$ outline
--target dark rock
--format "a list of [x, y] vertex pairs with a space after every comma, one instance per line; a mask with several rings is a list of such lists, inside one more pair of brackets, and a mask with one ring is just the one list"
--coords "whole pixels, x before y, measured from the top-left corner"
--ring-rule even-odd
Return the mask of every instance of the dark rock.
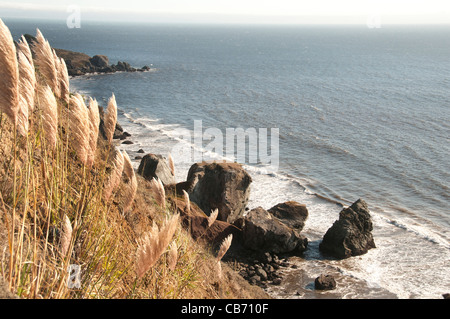
[[142, 159], [138, 168], [138, 173], [146, 179], [150, 180], [154, 178], [159, 178], [164, 185], [175, 184], [175, 177], [173, 176], [168, 164], [163, 156], [159, 155], [151, 154], [146, 154]]
[[282, 279], [280, 278], [275, 278], [274, 280], [273, 278], [272, 284], [275, 285], [280, 285], [282, 283]]
[[133, 144], [135, 143], [129, 140], [124, 140], [126, 141], [122, 142], [122, 144]]
[[261, 268], [259, 268], [256, 271], [256, 273], [260, 278], [263, 282], [264, 281], [268, 279], [268, 278], [267, 274], [265, 270]]
[[278, 204], [270, 209], [268, 211], [282, 222], [290, 227], [300, 231], [302, 230], [308, 217], [308, 211], [306, 205], [293, 201], [289, 201], [287, 202]]
[[115, 66], [105, 66], [107, 67], [100, 68], [99, 71], [101, 73], [113, 73], [117, 70], [115, 70]]
[[262, 208], [258, 207], [250, 211], [243, 219], [242, 238], [244, 247], [250, 249], [264, 252], [283, 253], [291, 253], [300, 254], [307, 249], [307, 239], [299, 234], [295, 229], [291, 228], [277, 219], [272, 217], [270, 213]]
[[191, 201], [196, 203], [208, 216], [214, 209], [218, 208], [219, 214], [217, 219], [231, 223], [243, 216], [249, 198], [250, 190], [250, 184], [252, 180], [249, 174], [243, 169], [242, 165], [235, 163], [211, 163], [203, 162], [192, 165], [188, 173], [187, 179], [188, 189], [187, 191], [190, 197]]
[[372, 235], [373, 226], [367, 204], [363, 200], [359, 199], [349, 207], [342, 210], [339, 215], [339, 220], [335, 221], [333, 225], [328, 230], [324, 236], [322, 241], [319, 246], [320, 250], [337, 258], [342, 259], [367, 253], [368, 250], [376, 247]]
[[261, 278], [259, 276], [255, 275], [253, 276], [249, 279], [249, 282], [252, 284], [259, 284], [261, 280]]
[[131, 134], [123, 130], [123, 129], [119, 123], [117, 123], [115, 129], [113, 136], [113, 139], [125, 140], [126, 138], [131, 136]]
[[95, 55], [90, 59], [90, 63], [94, 66], [99, 68], [103, 68], [108, 67], [109, 64], [109, 60], [107, 56], [103, 55]]
[[450, 293], [446, 293], [442, 295], [444, 299], [450, 299]]
[[146, 152], [142, 149], [140, 149], [136, 152], [139, 153], [144, 153]]
[[266, 252], [265, 254], [264, 252], [264, 261], [268, 263], [271, 263], [273, 260], [273, 258], [270, 253]]
[[141, 159], [142, 159], [142, 156], [135, 156], [135, 158], [136, 160]]
[[116, 126], [113, 136], [113, 139], [121, 139], [125, 138], [124, 134], [123, 133], [123, 129], [120, 125], [120, 124], [117, 123]]
[[315, 279], [315, 289], [320, 290], [332, 290], [336, 288], [336, 282], [333, 276], [329, 275], [325, 275], [321, 274], [320, 276]]
[[118, 71], [122, 71], [129, 72], [135, 71], [135, 69], [131, 67], [129, 63], [125, 62], [119, 61], [116, 66], [116, 70]]

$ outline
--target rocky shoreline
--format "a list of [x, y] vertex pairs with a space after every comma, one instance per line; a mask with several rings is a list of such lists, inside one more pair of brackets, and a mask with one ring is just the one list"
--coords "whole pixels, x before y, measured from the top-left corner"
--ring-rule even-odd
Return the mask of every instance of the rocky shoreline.
[[[161, 155], [149, 153], [140, 148], [135, 159], [139, 162], [138, 174], [147, 180], [158, 178], [162, 180], [167, 194], [172, 194], [167, 199], [178, 211], [182, 217], [182, 223], [189, 231], [194, 240], [202, 241], [216, 250], [229, 233], [233, 235], [232, 245], [222, 260], [241, 277], [252, 285], [259, 287], [267, 292], [273, 287], [287, 285], [286, 272], [300, 267], [290, 259], [303, 259], [303, 254], [308, 248], [308, 239], [301, 233], [307, 221], [309, 213], [305, 205], [292, 201], [280, 203], [267, 210], [261, 207], [251, 209], [247, 207], [252, 180], [241, 164], [225, 162], [205, 162], [192, 164], [185, 181], [176, 183], [168, 159]], [[377, 249], [372, 233], [373, 227], [372, 220], [367, 203], [360, 198], [351, 205], [342, 209], [338, 218], [323, 235], [321, 243], [309, 249], [319, 249], [321, 255], [326, 259], [341, 260], [366, 254], [370, 249]], [[324, 272], [317, 277], [309, 288], [319, 291], [331, 291], [337, 288], [337, 283], [342, 281], [341, 275]], [[130, 133], [126, 133], [118, 123], [114, 137], [117, 143], [133, 144]], [[217, 208], [220, 212], [211, 226], [209, 221], [212, 211]], [[183, 192], [188, 193], [190, 201], [189, 206], [183, 198]], [[443, 299], [450, 299], [450, 294], [443, 294]], [[388, 293], [386, 298], [396, 298]]]
[[[151, 71], [150, 67], [146, 65], [140, 68], [136, 68], [132, 66], [127, 62], [123, 61], [118, 61], [117, 64], [110, 64], [109, 58], [104, 55], [95, 55], [92, 57], [84, 53], [77, 52], [63, 49], [53, 48], [57, 56], [64, 59], [66, 64], [69, 76], [78, 76], [90, 74], [105, 74], [119, 72], [140, 72]], [[25, 33], [24, 37], [31, 46], [37, 39], [33, 36]]]
[[[222, 260], [250, 283], [265, 289], [272, 285], [281, 285], [283, 281], [283, 270], [298, 267], [289, 262], [290, 257], [302, 257], [304, 252], [308, 247], [308, 240], [302, 233], [309, 214], [306, 205], [293, 201], [280, 203], [269, 209], [258, 207], [251, 210], [247, 207], [252, 180], [241, 164], [225, 162], [205, 162], [192, 164], [185, 181], [176, 183], [168, 159], [158, 154], [147, 153], [140, 149], [136, 158], [140, 163], [137, 173], [147, 180], [157, 178], [161, 180], [168, 194], [175, 194], [169, 199], [180, 213], [194, 240], [202, 240], [216, 249], [225, 237], [232, 233], [233, 237], [232, 245]], [[338, 219], [326, 233], [320, 248], [322, 254], [334, 259], [343, 259], [364, 254], [369, 250], [376, 247], [371, 232], [373, 228], [370, 213], [365, 202], [359, 198], [354, 204], [342, 210]], [[323, 274], [316, 279], [315, 290], [330, 290], [336, 288], [336, 281], [328, 274]], [[122, 139], [129, 140], [123, 134], [123, 130], [118, 129], [116, 139], [118, 143], [123, 143]], [[219, 212], [214, 224], [210, 225], [208, 220], [215, 209]], [[182, 199], [184, 191], [188, 194], [190, 201], [189, 205]]]
[[[269, 209], [258, 207], [251, 209], [247, 207], [252, 180], [250, 176], [240, 164], [227, 162], [199, 163], [192, 164], [185, 181], [176, 183], [169, 160], [161, 155], [148, 153], [140, 149], [135, 159], [140, 161], [138, 174], [148, 180], [155, 178], [161, 179], [168, 194], [175, 194], [167, 198], [181, 215], [183, 225], [189, 229], [192, 236], [195, 240], [203, 241], [217, 249], [226, 236], [233, 234], [232, 245], [222, 261], [226, 263], [248, 282], [265, 290], [271, 286], [284, 285], [283, 270], [299, 267], [289, 261], [290, 257], [301, 257], [308, 248], [308, 239], [302, 234], [309, 212], [305, 205], [292, 201], [280, 203]], [[321, 254], [327, 258], [340, 260], [365, 254], [376, 247], [372, 233], [373, 225], [368, 205], [363, 199], [358, 199], [350, 206], [342, 209], [338, 220], [325, 232], [318, 248]], [[336, 281], [332, 274], [322, 273], [314, 281], [314, 290], [332, 290], [336, 288]], [[118, 144], [135, 144], [129, 139], [132, 136], [117, 123], [114, 138]], [[107, 57], [95, 56], [92, 61], [96, 65], [109, 66]], [[211, 226], [209, 219], [215, 208], [219, 211], [217, 218]], [[100, 106], [100, 133], [103, 134], [103, 110]], [[182, 199], [184, 191], [188, 194], [190, 201], [189, 205]], [[449, 298], [450, 294], [444, 294], [444, 298]], [[107, 70], [116, 70], [115, 66]], [[105, 70], [104, 73], [115, 72]], [[125, 64], [126, 70], [130, 66]]]

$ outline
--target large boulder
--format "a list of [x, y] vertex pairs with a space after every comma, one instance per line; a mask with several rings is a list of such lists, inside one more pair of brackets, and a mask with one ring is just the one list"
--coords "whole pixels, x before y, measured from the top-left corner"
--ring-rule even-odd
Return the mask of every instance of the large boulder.
[[349, 258], [348, 257], [361, 255], [367, 253], [368, 250], [376, 247], [374, 241], [372, 233], [373, 227], [369, 210], [367, 205], [363, 200], [359, 199], [349, 207], [342, 210], [339, 215], [339, 219], [330, 227], [324, 236], [319, 248], [323, 253], [331, 255], [339, 259]]
[[186, 184], [188, 193], [191, 201], [196, 203], [208, 216], [216, 207], [220, 213], [216, 219], [230, 223], [243, 216], [248, 202], [250, 191], [251, 177], [244, 169], [241, 164], [235, 163], [220, 162], [220, 163], [203, 162], [192, 165], [188, 173]]
[[315, 279], [315, 289], [320, 290], [332, 290], [336, 288], [336, 282], [333, 276], [321, 274], [320, 276]]
[[108, 66], [109, 64], [109, 60], [107, 56], [103, 55], [96, 55], [91, 58], [90, 58], [89, 62], [90, 62], [92, 66], [99, 68], [103, 68]]
[[242, 239], [244, 247], [253, 250], [264, 252], [277, 253], [275, 254], [286, 253], [300, 254], [306, 250], [308, 242], [306, 238], [301, 235], [297, 230], [284, 223], [263, 208], [258, 207], [248, 212], [245, 217], [239, 219], [235, 224], [242, 228]]
[[137, 172], [147, 180], [151, 180], [154, 178], [159, 178], [164, 185], [175, 184], [175, 178], [168, 164], [165, 159], [162, 155], [146, 154], [141, 160], [139, 167]]
[[308, 217], [308, 211], [306, 205], [293, 201], [287, 201], [289, 202], [280, 203], [268, 210], [273, 216], [277, 218], [282, 222], [290, 227], [295, 229], [300, 232], [303, 228]]

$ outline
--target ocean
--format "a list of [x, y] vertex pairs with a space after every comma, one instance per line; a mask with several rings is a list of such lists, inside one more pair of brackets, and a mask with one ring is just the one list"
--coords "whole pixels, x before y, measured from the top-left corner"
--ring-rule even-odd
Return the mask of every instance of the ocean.
[[[26, 33], [34, 35], [38, 27], [53, 47], [82, 52], [92, 56], [98, 54], [108, 55], [111, 64], [126, 60], [134, 67], [151, 66], [150, 72], [87, 75], [71, 79], [71, 90], [94, 97], [105, 107], [110, 94], [115, 94], [119, 109], [119, 121], [135, 144], [119, 146], [134, 158], [139, 149], [166, 156], [183, 143], [202, 151], [193, 141], [198, 131], [194, 124], [201, 119], [202, 131], [226, 132], [230, 128], [278, 129], [278, 166], [262, 163], [243, 162], [253, 179], [249, 208], [262, 207], [268, 209], [278, 203], [293, 200], [308, 205], [309, 215], [303, 234], [309, 239], [308, 249], [302, 258], [292, 258], [297, 267], [285, 269], [283, 285], [269, 287], [268, 292], [277, 298], [442, 298], [442, 294], [450, 292], [450, 160], [450, 26], [383, 26], [369, 29], [366, 25], [340, 26], [199, 25], [109, 23], [83, 21], [80, 29], [68, 29], [65, 21], [32, 21], [4, 19], [15, 39]], [[364, 255], [340, 261], [327, 259], [318, 250], [319, 243], [342, 209], [360, 198], [367, 202], [373, 219], [375, 248]], [[193, 162], [191, 154], [174, 154], [177, 181], [184, 181]], [[337, 289], [326, 293], [314, 290], [314, 279], [324, 272], [337, 277]], [[204, 159], [222, 158], [220, 149], [204, 153]], [[192, 143], [180, 138], [180, 131], [192, 136]]]

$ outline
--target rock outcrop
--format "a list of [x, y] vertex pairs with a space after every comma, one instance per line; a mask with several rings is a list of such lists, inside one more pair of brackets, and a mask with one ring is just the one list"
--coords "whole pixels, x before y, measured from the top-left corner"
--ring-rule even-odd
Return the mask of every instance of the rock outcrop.
[[92, 66], [96, 67], [101, 68], [107, 67], [109, 64], [109, 60], [107, 56], [103, 55], [96, 55], [89, 59], [89, 60]]
[[146, 154], [142, 159], [138, 168], [137, 173], [144, 177], [145, 179], [150, 180], [154, 178], [159, 178], [164, 185], [175, 184], [175, 178], [165, 158], [161, 155], [150, 154]]
[[246, 216], [237, 221], [236, 225], [242, 229], [242, 238], [243, 246], [248, 249], [279, 254], [283, 253], [300, 254], [306, 250], [308, 242], [307, 238], [303, 237], [297, 229], [291, 227], [261, 207], [257, 207], [246, 214]]
[[320, 276], [315, 279], [315, 289], [320, 290], [332, 290], [336, 288], [336, 282], [333, 276], [321, 274]]
[[298, 231], [302, 230], [308, 217], [308, 211], [306, 205], [293, 201], [290, 201], [278, 204], [268, 210], [272, 215], [285, 224], [290, 227]]
[[367, 205], [363, 200], [359, 199], [349, 207], [342, 210], [339, 215], [339, 219], [330, 227], [324, 236], [322, 241], [319, 246], [320, 250], [324, 253], [340, 259], [348, 258], [352, 256], [356, 256], [364, 254], [370, 249], [376, 247], [374, 241], [372, 233], [373, 226], [369, 210]]
[[[112, 73], [120, 71], [127, 72], [149, 71], [150, 67], [146, 66], [139, 68], [132, 67], [129, 63], [118, 61], [117, 65], [110, 64], [107, 56], [103, 55], [96, 55], [91, 57], [86, 54], [78, 52], [62, 49], [54, 48], [57, 56], [64, 59], [67, 67], [69, 76], [78, 76], [93, 73]], [[29, 44], [31, 45], [37, 40], [33, 35], [25, 34], [24, 36]]]
[[192, 165], [188, 173], [186, 184], [188, 193], [191, 201], [196, 203], [208, 216], [216, 207], [219, 211], [218, 220], [224, 221], [231, 223], [243, 216], [248, 202], [250, 191], [251, 177], [240, 164], [235, 163], [213, 162], [203, 162]]

